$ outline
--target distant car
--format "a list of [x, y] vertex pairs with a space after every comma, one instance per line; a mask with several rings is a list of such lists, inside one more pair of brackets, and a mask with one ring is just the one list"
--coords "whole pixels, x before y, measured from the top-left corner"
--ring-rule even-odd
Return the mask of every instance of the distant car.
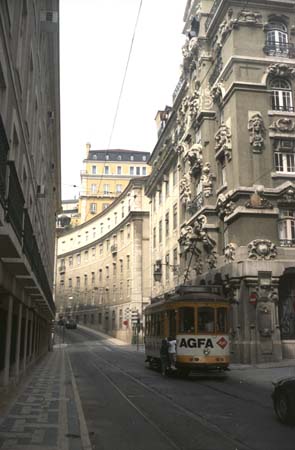
[[67, 329], [75, 329], [77, 328], [77, 324], [75, 320], [71, 319], [69, 320], [67, 320], [65, 325]]
[[274, 390], [272, 394], [273, 403], [275, 412], [280, 422], [291, 425], [295, 425], [295, 377], [288, 377], [280, 380], [274, 383]]

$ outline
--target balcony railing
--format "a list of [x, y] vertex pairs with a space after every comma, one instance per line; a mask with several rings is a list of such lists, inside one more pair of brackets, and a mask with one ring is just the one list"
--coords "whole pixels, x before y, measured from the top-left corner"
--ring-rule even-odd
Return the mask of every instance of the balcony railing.
[[280, 239], [280, 246], [285, 247], [294, 247], [295, 245], [295, 239]]
[[182, 75], [179, 80], [173, 93], [172, 99], [173, 97], [173, 103], [174, 103], [177, 97], [185, 83], [185, 79]]
[[110, 249], [112, 254], [117, 253], [117, 244], [112, 244], [114, 245], [111, 245]]
[[293, 43], [268, 42], [267, 41], [263, 49], [264, 53], [271, 56], [277, 56], [282, 57], [295, 58], [295, 47]]
[[221, 0], [215, 0], [209, 13], [209, 15], [207, 19], [206, 18], [205, 27], [205, 31], [207, 31], [212, 21], [216, 11], [217, 11], [218, 6], [221, 4]]
[[24, 211], [24, 204], [25, 202], [21, 186], [19, 182], [15, 166], [13, 161], [9, 161], [9, 187], [7, 203], [7, 215], [6, 220], [10, 222], [18, 238], [20, 243], [22, 238]]
[[276, 105], [272, 104], [271, 106], [273, 111], [277, 111], [290, 112], [294, 112], [294, 108], [293, 106], [285, 105]]

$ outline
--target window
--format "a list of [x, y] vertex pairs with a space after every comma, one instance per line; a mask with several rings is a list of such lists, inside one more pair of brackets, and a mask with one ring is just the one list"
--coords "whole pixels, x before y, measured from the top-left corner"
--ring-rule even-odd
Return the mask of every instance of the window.
[[134, 174], [134, 168], [132, 165], [129, 169], [129, 172], [132, 177]]
[[118, 155], [117, 159], [120, 160], [122, 160], [122, 156], [120, 155]]
[[104, 169], [104, 173], [105, 175], [109, 175], [110, 173], [110, 171], [109, 166], [105, 166]]
[[140, 175], [140, 167], [136, 167], [136, 174], [137, 176]]
[[91, 214], [95, 214], [97, 211], [97, 204], [95, 203], [90, 203], [90, 212]]
[[68, 284], [69, 288], [72, 288], [72, 278], [69, 278], [68, 280]]
[[182, 333], [194, 333], [195, 331], [195, 309], [191, 307], [182, 307], [184, 308], [179, 308], [178, 312], [179, 314], [179, 332]]
[[115, 212], [114, 215], [114, 223], [117, 224], [117, 212]]
[[86, 273], [84, 276], [84, 287], [86, 288], [88, 284], [88, 277]]
[[121, 210], [121, 216], [123, 219], [125, 214], [124, 213], [124, 205], [122, 205]]
[[88, 261], [88, 251], [85, 251], [84, 254], [84, 260], [87, 261]]
[[91, 193], [94, 194], [96, 193], [96, 184], [91, 184]]
[[278, 140], [275, 144], [274, 161], [276, 172], [285, 173], [295, 173], [295, 153], [294, 142], [291, 140]]
[[110, 241], [108, 240], [106, 240], [106, 250], [109, 251], [110, 247]]
[[76, 277], [76, 288], [78, 288], [79, 290], [80, 286], [80, 277]]
[[77, 265], [80, 265], [81, 261], [81, 255], [79, 254], [78, 253], [76, 257]]
[[173, 264], [174, 274], [177, 274], [177, 271], [175, 270], [178, 264], [178, 250], [179, 249], [175, 248], [173, 250]]
[[162, 220], [160, 220], [159, 223], [159, 243], [163, 242], [162, 241]]
[[147, 167], [142, 167], [142, 175], [145, 176], [146, 176], [147, 173], [146, 168]]
[[110, 185], [108, 184], [104, 184], [103, 187], [103, 191], [104, 195], [109, 195], [110, 193]]
[[214, 333], [214, 308], [210, 307], [199, 307], [198, 310], [198, 328], [197, 333], [203, 332], [207, 333], [210, 332]]
[[101, 283], [102, 279], [102, 269], [99, 269], [99, 280]]
[[170, 257], [169, 252], [167, 255], [166, 253], [165, 260], [165, 269], [166, 281], [170, 280], [169, 279], [170, 271]]
[[175, 230], [177, 227], [177, 204], [174, 204], [173, 207], [173, 229]]
[[218, 160], [218, 170], [219, 174], [220, 186], [225, 186], [226, 184], [226, 162], [224, 152], [223, 152], [219, 155]]
[[121, 166], [117, 166], [117, 175], [121, 175], [122, 173], [122, 167]]
[[105, 156], [105, 160], [108, 161], [109, 159], [109, 155], [107, 153]]
[[123, 261], [124, 260], [120, 259], [120, 273], [123, 273]]
[[88, 236], [89, 238], [88, 232], [87, 230], [85, 233], [85, 241], [88, 241]]
[[117, 184], [116, 187], [116, 191], [117, 193], [121, 193], [122, 191], [122, 184]]
[[71, 255], [69, 258], [69, 266], [73, 266], [73, 258]]
[[154, 227], [153, 230], [153, 248], [156, 248], [156, 227]]
[[92, 174], [97, 174], [97, 169], [96, 165], [93, 165], [91, 171]]
[[101, 223], [100, 226], [100, 231], [102, 235], [103, 233], [103, 228], [104, 230], [103, 223]]
[[127, 239], [130, 239], [130, 224], [127, 224]]
[[134, 160], [134, 156], [132, 154], [130, 157], [131, 162], [132, 161]]
[[288, 80], [283, 79], [279, 78], [271, 80], [270, 86], [272, 93], [271, 99], [272, 103], [272, 109], [282, 111], [294, 111], [292, 95], [292, 89], [290, 84]]
[[217, 314], [216, 319], [216, 332], [219, 333], [227, 333], [228, 326], [227, 323], [227, 318], [228, 314], [227, 312], [227, 308], [221, 307], [219, 308], [217, 308], [216, 312]]
[[117, 273], [117, 266], [115, 262], [113, 264], [113, 276], [116, 277]]
[[280, 245], [283, 246], [291, 246], [295, 245], [295, 210], [285, 209], [284, 209], [280, 211], [279, 232]]
[[162, 202], [162, 189], [160, 189], [159, 192], [159, 206]]
[[269, 55], [284, 56], [288, 56], [289, 51], [288, 40], [288, 32], [286, 25], [282, 23], [278, 22], [272, 22], [267, 25], [266, 48], [266, 53]]
[[169, 212], [167, 212], [165, 216], [165, 234], [167, 238], [169, 235]]
[[95, 257], [96, 253], [96, 247], [92, 247], [92, 257]]
[[102, 255], [103, 253], [103, 244], [100, 244], [99, 247], [99, 254]]
[[127, 270], [130, 270], [130, 255], [127, 255]]

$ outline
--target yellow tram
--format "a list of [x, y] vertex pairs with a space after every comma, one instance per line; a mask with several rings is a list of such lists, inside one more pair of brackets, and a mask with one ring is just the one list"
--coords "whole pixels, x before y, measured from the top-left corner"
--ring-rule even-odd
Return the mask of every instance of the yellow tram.
[[179, 286], [172, 292], [163, 296], [155, 298], [145, 310], [145, 348], [146, 360], [151, 366], [160, 365], [160, 348], [163, 339], [169, 336], [177, 340], [176, 353], [176, 367], [182, 374], [188, 374], [190, 370], [203, 369], [212, 369], [227, 370], [229, 363], [229, 346], [228, 321], [229, 303], [221, 294], [221, 288], [217, 286]]

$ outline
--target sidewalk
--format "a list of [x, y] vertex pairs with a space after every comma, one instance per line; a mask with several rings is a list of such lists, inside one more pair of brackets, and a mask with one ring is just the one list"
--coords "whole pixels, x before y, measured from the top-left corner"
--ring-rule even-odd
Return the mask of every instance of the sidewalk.
[[38, 364], [25, 384], [20, 386], [18, 396], [10, 399], [10, 407], [3, 407], [3, 412], [0, 421], [0, 449], [27, 450], [90, 450], [91, 447], [79, 396], [69, 361], [62, 346], [58, 346]]

